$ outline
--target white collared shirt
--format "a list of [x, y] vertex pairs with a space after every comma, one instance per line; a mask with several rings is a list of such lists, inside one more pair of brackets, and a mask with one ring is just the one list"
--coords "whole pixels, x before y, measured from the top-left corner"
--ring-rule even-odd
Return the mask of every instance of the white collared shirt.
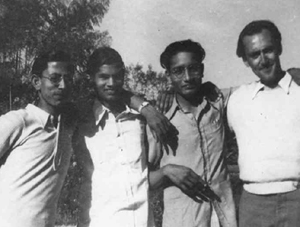
[[[93, 109], [96, 127], [95, 132], [84, 137], [90, 160], [85, 160], [84, 165], [85, 168], [92, 168], [91, 179], [91, 201], [90, 218], [91, 220], [90, 227], [102, 226], [121, 227], [147, 227], [153, 226], [153, 221], [151, 212], [149, 212], [148, 193], [148, 177], [147, 156], [145, 148], [145, 124], [138, 113], [126, 107], [125, 111], [115, 117], [110, 110], [105, 107], [96, 99]], [[82, 187], [89, 188], [87, 185]]]
[[[17, 111], [12, 111], [0, 117], [0, 158], [1, 162], [0, 169], [0, 199], [1, 203], [0, 212], [0, 226], [19, 227], [53, 227], [55, 223], [56, 207], [60, 192], [66, 175], [70, 160], [71, 152], [71, 143], [72, 129], [68, 127], [63, 123], [59, 121], [57, 130], [51, 122], [49, 114], [36, 106], [29, 104], [25, 109], [21, 109]], [[59, 142], [63, 138], [63, 143]], [[65, 133], [57, 133], [63, 131]]]
[[298, 187], [298, 183], [300, 179], [300, 141], [299, 137], [300, 133], [300, 88], [292, 79], [290, 74], [288, 72], [280, 81], [277, 87], [271, 89], [266, 87], [260, 82], [256, 82], [246, 85], [241, 86], [230, 98], [228, 105], [228, 121], [230, 126], [234, 131], [236, 135], [239, 149], [239, 157], [240, 177], [245, 183], [244, 187], [247, 191], [258, 194], [267, 194], [287, 192], [294, 190]]

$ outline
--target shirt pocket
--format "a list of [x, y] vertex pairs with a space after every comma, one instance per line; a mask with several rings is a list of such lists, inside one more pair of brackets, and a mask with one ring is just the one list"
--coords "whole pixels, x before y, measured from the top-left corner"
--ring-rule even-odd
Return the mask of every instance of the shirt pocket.
[[203, 127], [205, 131], [205, 133], [209, 134], [213, 134], [217, 132], [222, 128], [223, 122], [223, 120], [220, 111], [216, 109], [212, 109], [212, 111], [208, 112], [204, 117], [203, 122], [204, 126]]
[[120, 144], [120, 148], [122, 149], [123, 162], [126, 164], [130, 165], [132, 168], [136, 169], [140, 169], [144, 170], [146, 167], [146, 145], [147, 143], [145, 135], [145, 124], [138, 119], [134, 119], [136, 120], [128, 120], [118, 125], [118, 126], [120, 130], [120, 136], [119, 140]]

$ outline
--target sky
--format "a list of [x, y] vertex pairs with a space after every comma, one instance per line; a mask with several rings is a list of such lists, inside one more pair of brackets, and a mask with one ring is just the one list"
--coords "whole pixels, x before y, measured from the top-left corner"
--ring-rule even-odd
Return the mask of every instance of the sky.
[[283, 69], [299, 66], [300, 52], [300, 0], [295, 0], [111, 0], [110, 7], [102, 22], [100, 30], [107, 30], [112, 38], [112, 45], [121, 55], [126, 65], [140, 63], [146, 69], [148, 65], [152, 65], [153, 69], [158, 72], [163, 71], [158, 59], [166, 46], [173, 42], [185, 39], [191, 39], [201, 43], [206, 52], [204, 81], [211, 81], [221, 88], [239, 85], [257, 80], [257, 78], [252, 72], [235, 53], [238, 36], [242, 29], [251, 21], [261, 19], [267, 19], [273, 21], [278, 27], [282, 34], [283, 52], [281, 56], [281, 64]]

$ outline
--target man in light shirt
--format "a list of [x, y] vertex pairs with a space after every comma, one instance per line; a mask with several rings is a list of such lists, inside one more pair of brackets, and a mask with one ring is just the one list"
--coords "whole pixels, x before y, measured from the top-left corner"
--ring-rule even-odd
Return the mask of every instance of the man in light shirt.
[[[28, 104], [26, 108], [16, 111], [12, 111], [0, 117], [0, 189], [0, 199], [2, 206], [0, 206], [0, 226], [9, 227], [53, 227], [55, 223], [56, 208], [58, 199], [69, 165], [72, 152], [71, 143], [73, 132], [78, 120], [78, 110], [69, 102], [73, 80], [74, 68], [69, 55], [61, 51], [51, 51], [40, 55], [35, 59], [32, 69], [32, 83], [38, 94], [39, 98], [35, 104]], [[158, 136], [163, 136], [168, 129], [169, 122], [149, 104], [141, 110]], [[126, 100], [137, 109], [142, 104], [142, 99], [123, 90]]]
[[292, 78], [293, 71], [283, 71], [280, 62], [280, 56], [282, 52], [281, 35], [277, 27], [271, 21], [261, 20], [249, 23], [240, 34], [237, 49], [237, 55], [242, 58], [246, 66], [251, 68], [254, 74], [259, 77], [259, 81], [242, 86], [230, 96], [228, 107], [228, 121], [230, 126], [236, 134], [239, 150], [239, 159], [240, 177], [244, 182], [244, 188], [241, 198], [239, 209], [239, 217], [240, 227], [247, 227], [260, 226], [264, 227], [279, 226], [300, 226], [300, 192], [299, 188], [300, 174], [300, 106], [299, 102], [300, 88]]
[[[202, 80], [204, 73], [204, 65], [205, 51], [200, 44], [191, 40], [183, 40], [169, 44], [161, 55], [161, 66], [166, 69], [166, 74], [171, 80], [175, 94], [171, 107], [165, 115], [175, 127], [176, 131], [165, 142], [162, 150], [158, 143], [157, 148], [150, 151], [150, 162], [154, 161], [161, 166], [156, 171], [152, 171], [149, 177], [151, 188], [164, 188], [164, 203], [163, 226], [168, 227], [196, 226], [207, 227], [233, 227], [237, 226], [236, 222], [235, 207], [228, 173], [225, 161], [224, 138], [224, 119], [227, 100], [222, 94], [218, 94], [216, 99], [211, 99], [204, 91]], [[157, 169], [154, 162], [153, 169]]]
[[94, 85], [96, 96], [90, 109], [87, 112], [91, 114], [79, 125], [76, 150], [77, 158], [79, 165], [82, 169], [83, 176], [82, 177], [83, 181], [80, 190], [80, 205], [79, 220], [78, 227], [87, 226], [94, 227], [98, 226], [123, 227], [130, 227], [134, 226], [145, 227], [149, 227], [154, 225], [151, 211], [149, 210], [148, 193], [147, 138], [145, 121], [139, 113], [130, 108], [123, 100], [123, 88], [125, 70], [123, 61], [118, 52], [111, 48], [107, 47], [103, 47], [96, 50], [90, 57], [87, 64], [87, 72], [91, 77], [91, 81]]
[[69, 55], [61, 51], [51, 51], [40, 55], [36, 58], [32, 67], [32, 83], [38, 94], [39, 100], [34, 104], [28, 104], [26, 108], [10, 112], [0, 117], [0, 159], [1, 163], [0, 168], [0, 226], [5, 227], [53, 227], [55, 222], [56, 207], [60, 192], [66, 175], [70, 160], [71, 152], [71, 139], [75, 122], [76, 116], [73, 111], [72, 105], [68, 104], [72, 86], [74, 69]]

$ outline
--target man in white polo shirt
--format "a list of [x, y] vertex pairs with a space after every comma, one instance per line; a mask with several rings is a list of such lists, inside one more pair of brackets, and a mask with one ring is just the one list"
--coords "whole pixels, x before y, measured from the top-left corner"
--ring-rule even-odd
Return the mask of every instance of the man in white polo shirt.
[[239, 212], [239, 227], [246, 227], [300, 226], [300, 192], [299, 188], [300, 172], [300, 105], [299, 101], [300, 93], [300, 88], [293, 80], [289, 72], [282, 70], [279, 58], [282, 52], [281, 35], [277, 27], [271, 21], [261, 20], [249, 23], [240, 34], [238, 42], [237, 55], [242, 58], [246, 66], [250, 67], [255, 75], [259, 77], [259, 81], [246, 85], [241, 86], [238, 90], [231, 95], [228, 105], [228, 120], [230, 127], [235, 131], [239, 149], [239, 159], [240, 177], [244, 182], [244, 190], [241, 197]]

